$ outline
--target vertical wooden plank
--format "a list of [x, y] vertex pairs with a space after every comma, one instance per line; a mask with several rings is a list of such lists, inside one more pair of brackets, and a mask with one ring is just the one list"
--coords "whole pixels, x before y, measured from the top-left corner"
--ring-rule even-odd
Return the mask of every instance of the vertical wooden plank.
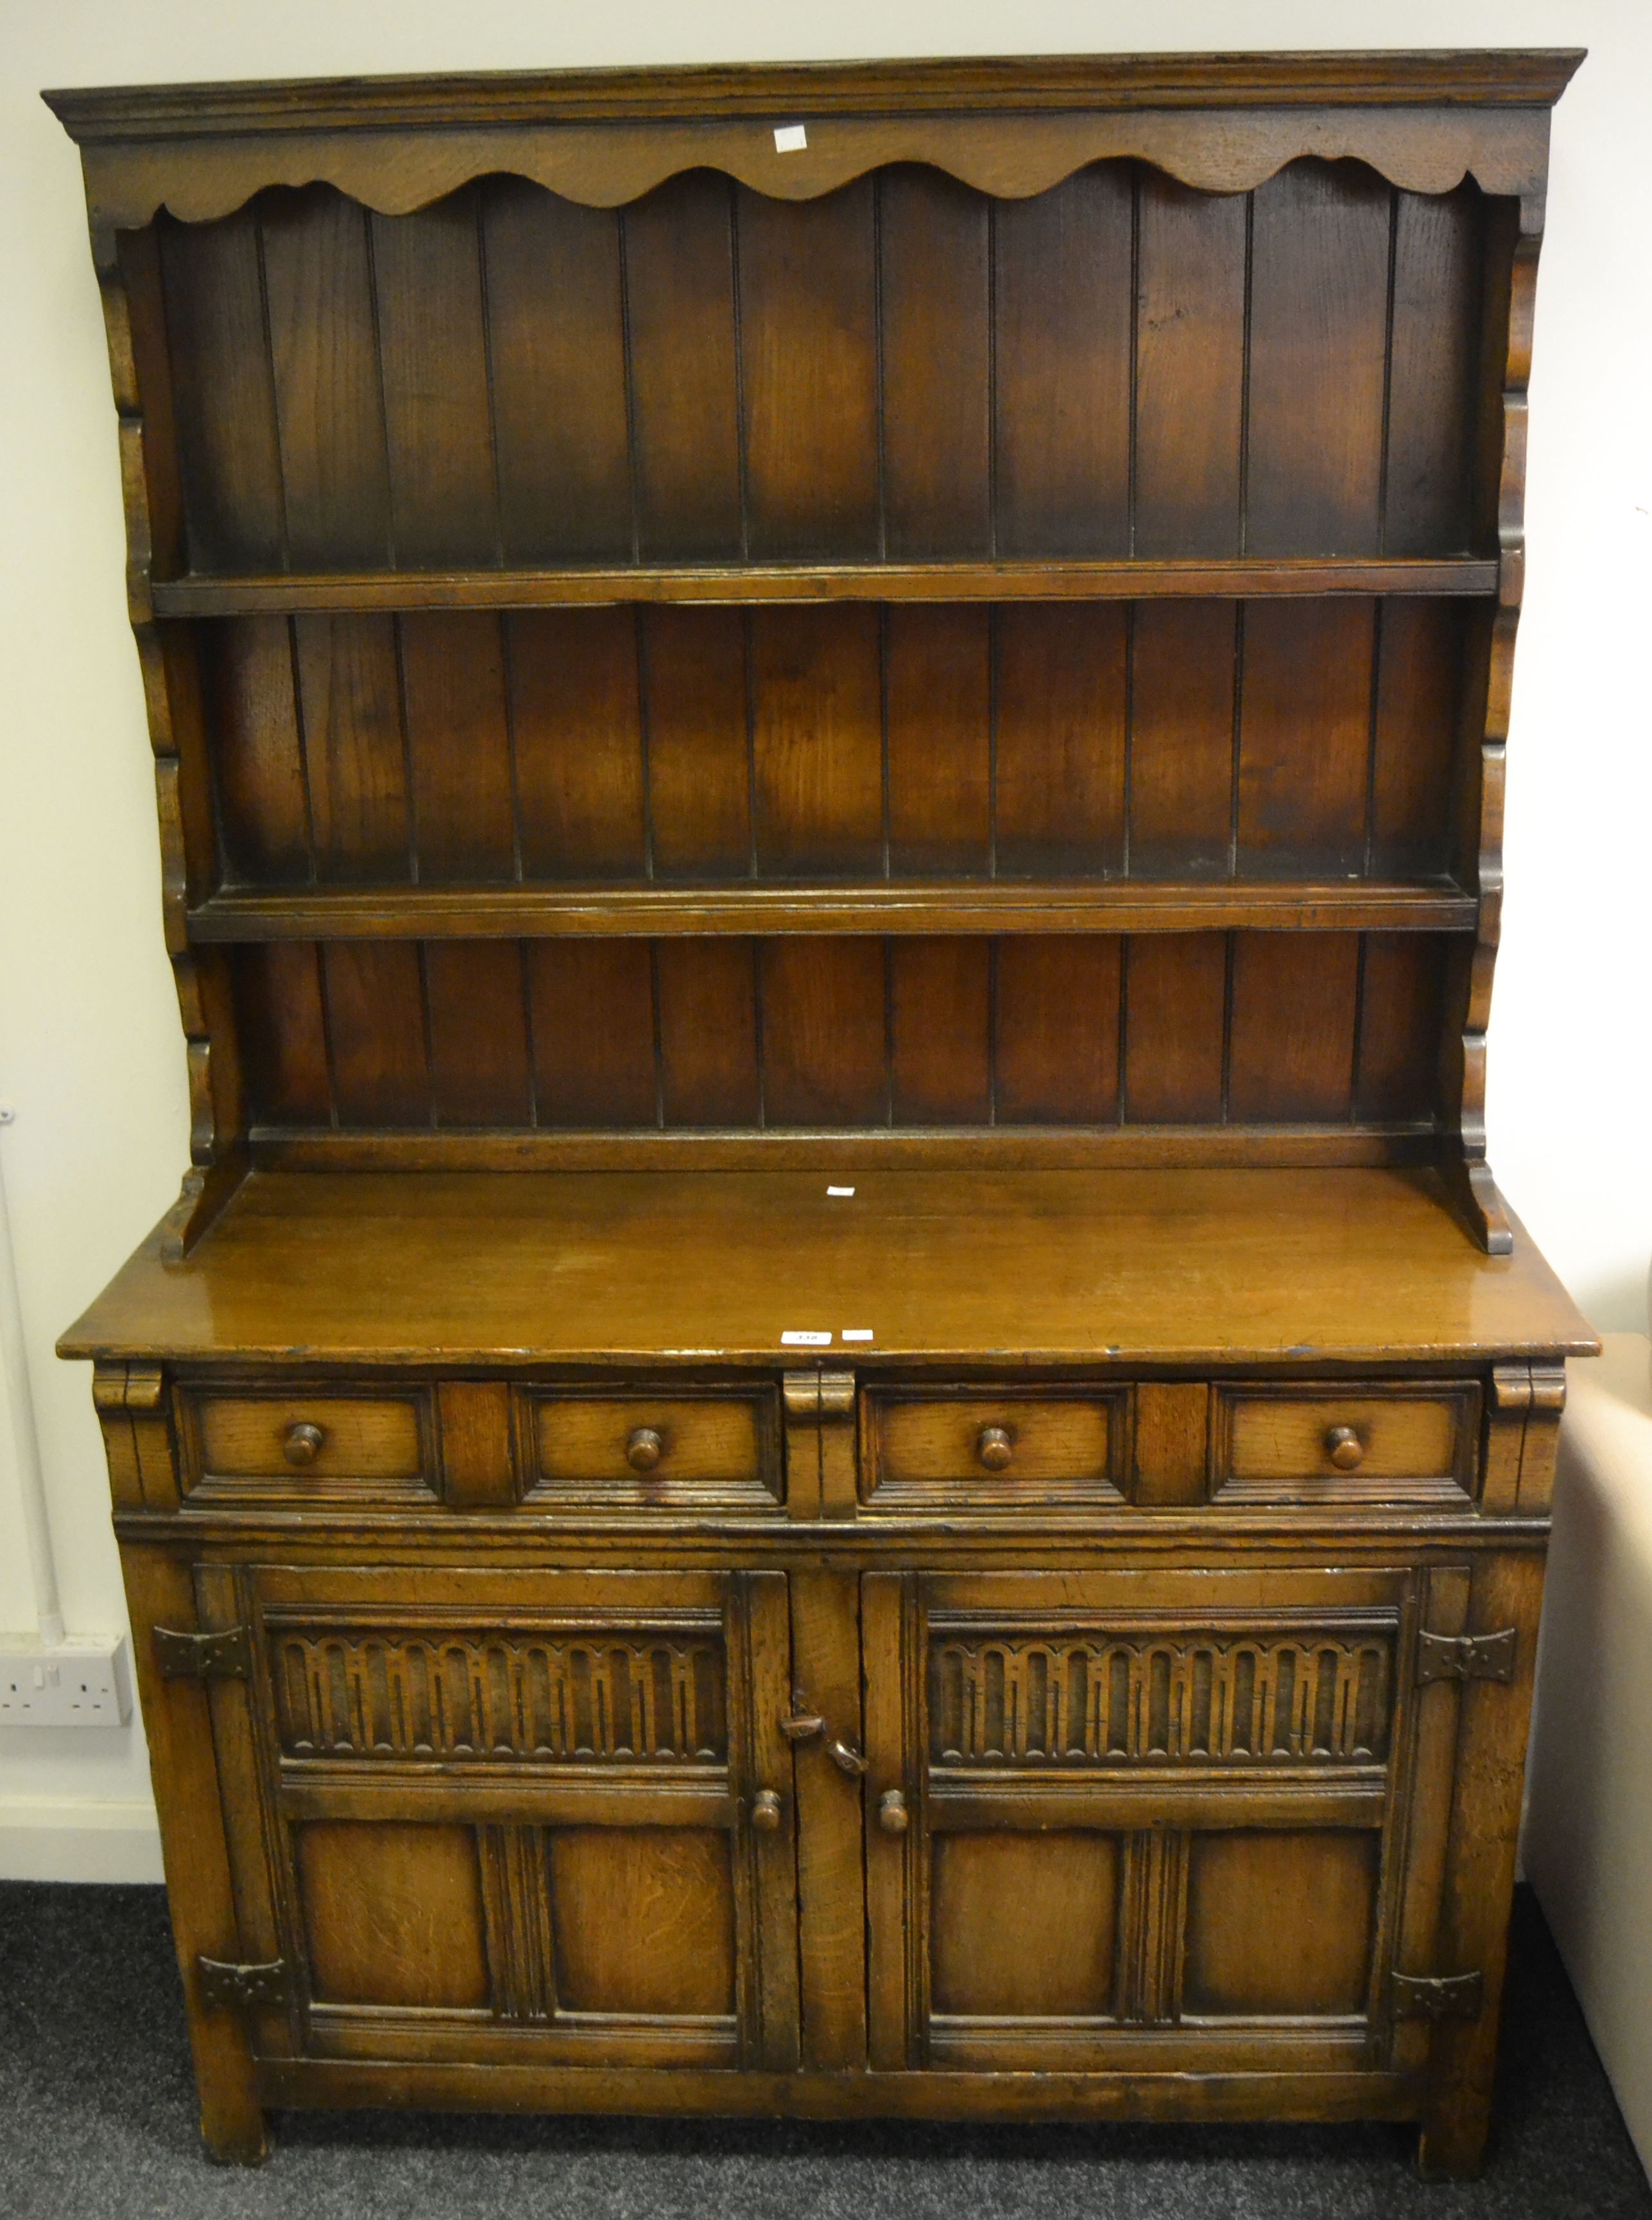
[[1541, 1555], [1509, 1553], [1480, 1557], [1474, 1567], [1467, 1631], [1479, 1636], [1516, 1628], [1516, 1671], [1512, 1683], [1475, 1678], [1463, 1684], [1456, 1749], [1451, 1819], [1435, 1971], [1444, 1975], [1478, 1970], [1483, 1980], [1483, 2008], [1475, 2020], [1443, 2023], [1432, 2032], [1418, 2162], [1424, 2174], [1462, 2175], [1479, 2167], [1487, 2130], [1512, 1888], [1544, 1568]]
[[294, 686], [291, 637], [286, 618], [243, 618], [207, 629], [208, 684], [211, 702], [219, 804], [221, 864], [225, 882], [270, 885], [301, 884], [312, 875], [309, 815]]
[[986, 1125], [990, 1116], [991, 1094], [989, 1061], [990, 943], [982, 938], [930, 938], [893, 937], [888, 944], [891, 976], [891, 1094], [893, 1122], [897, 1126]]
[[[843, 2071], [863, 2068], [866, 2051], [865, 1924], [863, 1879], [861, 1785], [838, 1771], [819, 1741], [794, 1753], [798, 1818], [798, 1882], [803, 2066], [812, 2070]], [[789, 1576], [793, 1680], [813, 1709], [827, 1720], [829, 1732], [857, 1749], [863, 1746], [858, 1581], [853, 1574], [798, 1570]]]
[[641, 560], [657, 562], [729, 559], [743, 551], [731, 184], [724, 178], [701, 170], [676, 178], [625, 209], [621, 216], [632, 376], [637, 535]]
[[219, 1779], [205, 1682], [160, 1679], [153, 1660], [153, 1630], [158, 1624], [188, 1631], [198, 1624], [190, 1568], [157, 1550], [122, 1544], [122, 1563], [132, 1629], [134, 1661], [159, 1816], [168, 1905], [189, 2024], [202, 2134], [208, 2150], [220, 2161], [257, 2163], [267, 2155], [270, 2140], [257, 2096], [250, 2030], [240, 2015], [206, 2008], [201, 1995], [196, 1960], [203, 1955], [228, 1963], [241, 1961], [241, 1944], [221, 1813]]
[[424, 948], [429, 1019], [432, 1088], [435, 1120], [439, 1126], [524, 1126], [532, 1122], [522, 958], [519, 943], [492, 941], [431, 941]]
[[1435, 1110], [1440, 1044], [1443, 1036], [1445, 950], [1437, 935], [1374, 932], [1364, 935], [1364, 962], [1361, 988], [1358, 1057], [1355, 1091], [1355, 1115], [1361, 1120], [1424, 1119]]
[[526, 944], [538, 1119], [542, 1126], [638, 1128], [657, 1125], [658, 1103], [649, 947], [644, 941], [558, 939]]
[[1132, 185], [1128, 165], [1094, 165], [1041, 195], [995, 205], [994, 315], [997, 552], [1004, 556], [1123, 555], [1128, 552]]
[[1253, 217], [1245, 552], [1254, 555], [1374, 554], [1379, 546], [1391, 189], [1372, 171], [1354, 164], [1300, 159], [1256, 189]]
[[407, 942], [339, 942], [322, 945], [323, 974], [336, 1103], [340, 1121], [348, 1125], [401, 1126], [428, 1125], [432, 1107], [419, 945]]
[[1224, 601], [1169, 601], [1135, 605], [1132, 642], [1129, 807], [1130, 874], [1138, 877], [1219, 878], [1226, 876], [1231, 821], [1231, 764], [1235, 709], [1236, 604]]
[[988, 610], [981, 608], [891, 605], [885, 614], [884, 639], [890, 872], [913, 876], [982, 874], [988, 870], [991, 853], [991, 664]]
[[645, 714], [648, 739], [648, 800], [655, 875], [663, 878], [715, 880], [747, 876], [751, 856], [751, 803], [746, 715], [745, 627], [739, 609], [661, 607], [641, 610]]
[[1240, 876], [1354, 876], [1363, 869], [1370, 728], [1375, 603], [1368, 599], [1337, 598], [1319, 602], [1253, 602], [1246, 607], [1238, 775], [1237, 868]]
[[614, 608], [514, 613], [507, 620], [508, 678], [515, 753], [522, 872], [528, 879], [565, 880], [645, 876], [646, 857], [635, 614], [630, 608]]
[[745, 939], [662, 939], [656, 953], [662, 1094], [667, 1126], [754, 1127], [760, 1121], [753, 944]]
[[996, 943], [994, 1026], [996, 1121], [1001, 1124], [1096, 1125], [1113, 1120], [1118, 1111], [1119, 1023], [1121, 941], [1113, 935], [1064, 937], [1007, 935]]
[[[914, 1583], [910, 1575], [884, 1573], [863, 1575], [860, 1587], [865, 1743], [869, 1768], [864, 1784], [869, 2058], [874, 2071], [898, 2071], [921, 2060], [923, 1969], [928, 1949], [928, 1909], [924, 1886], [921, 1722], [922, 1637]], [[902, 1799], [908, 1822], [904, 1832], [887, 1832], [877, 1820], [884, 1798], [892, 1794]]]
[[1477, 1502], [1482, 1515], [1507, 1516], [1513, 1514], [1518, 1500], [1523, 1444], [1532, 1401], [1532, 1372], [1529, 1363], [1493, 1364], [1482, 1417], [1480, 1448], [1481, 1469]]
[[322, 881], [396, 882], [408, 878], [410, 824], [394, 619], [389, 617], [302, 615], [294, 620], [300, 703], [318, 876]]
[[882, 1126], [888, 1113], [883, 945], [877, 939], [774, 939], [760, 944], [760, 985], [765, 1118], [769, 1126]]
[[1384, 552], [1391, 555], [1438, 554], [1469, 549], [1474, 385], [1478, 362], [1481, 284], [1485, 257], [1484, 202], [1478, 187], [1467, 180], [1449, 195], [1397, 194], [1394, 221], [1393, 327], [1386, 474]]
[[1134, 554], [1153, 558], [1235, 556], [1239, 551], [1244, 321], [1246, 201], [1244, 196], [1200, 193], [1145, 166], [1139, 171]]
[[749, 551], [753, 559], [866, 559], [880, 550], [876, 297], [872, 183], [863, 178], [818, 199], [795, 203], [770, 199], [741, 187], [737, 193], [741, 360]]
[[[747, 1572], [731, 1576], [727, 1640], [731, 1667], [732, 1724], [745, 1747], [741, 1800], [745, 1819], [739, 1847], [749, 1863], [751, 1924], [749, 1937], [751, 2022], [742, 2031], [745, 2063], [769, 2072], [795, 2070], [800, 2054], [797, 1863], [801, 1848], [792, 1787], [792, 1755], [778, 1725], [789, 1697], [791, 1667], [787, 1575], [777, 1572]], [[764, 1789], [780, 1794], [783, 1818], [777, 1830], [762, 1831], [750, 1825], [752, 1800]]]
[[1566, 1397], [1566, 1375], [1564, 1363], [1533, 1363], [1530, 1372], [1531, 1399], [1521, 1448], [1518, 1506], [1522, 1518], [1547, 1517], [1551, 1512], [1559, 1432]]
[[633, 523], [627, 418], [619, 217], [615, 210], [581, 208], [522, 178], [490, 178], [481, 189], [484, 280], [496, 432], [501, 534], [504, 560], [510, 564], [626, 560], [633, 551]]
[[986, 555], [990, 550], [988, 202], [984, 196], [932, 168], [895, 165], [878, 176], [882, 388], [882, 396], [886, 551], [891, 559]]
[[1380, 877], [1424, 877], [1444, 872], [1450, 864], [1453, 789], [1459, 752], [1459, 704], [1464, 690], [1466, 612], [1449, 602], [1394, 596], [1381, 604], [1375, 751], [1371, 786], [1371, 875]]
[[1125, 1004], [1125, 1118], [1131, 1124], [1200, 1124], [1217, 1122], [1222, 1116], [1226, 976], [1226, 935], [1215, 933], [1131, 937], [1127, 944]]
[[786, 1474], [786, 1507], [789, 1518], [812, 1522], [822, 1517], [822, 1470], [821, 1431], [822, 1372], [817, 1369], [787, 1370], [782, 1382]]
[[1121, 604], [1009, 604], [997, 611], [996, 861], [999, 875], [1101, 876], [1122, 867], [1125, 706], [1125, 614]]
[[882, 858], [882, 763], [878, 614], [875, 607], [851, 604], [838, 607], [759, 608], [751, 614], [750, 636], [754, 800], [759, 873], [765, 876], [796, 876], [814, 873], [878, 876]]
[[252, 1116], [255, 1122], [326, 1126], [330, 1120], [332, 1107], [318, 951], [314, 943], [295, 941], [251, 945], [232, 951], [236, 1032], [242, 1047]]
[[133, 1418], [127, 1409], [128, 1366], [123, 1363], [98, 1363], [93, 1368], [93, 1400], [103, 1442], [109, 1479], [112, 1506], [116, 1512], [141, 1511], [145, 1507], [142, 1475], [134, 1438]]
[[444, 1500], [455, 1506], [482, 1509], [508, 1507], [516, 1500], [518, 1491], [511, 1419], [511, 1388], [504, 1381], [447, 1381], [439, 1382], [437, 1390]]
[[1354, 933], [1253, 933], [1235, 935], [1228, 1092], [1229, 1114], [1235, 1122], [1333, 1121], [1348, 1116], [1351, 1090], [1359, 937]]
[[1186, 1506], [1203, 1502], [1208, 1494], [1210, 1386], [1205, 1381], [1142, 1382], [1135, 1388], [1133, 1471], [1131, 1500], [1139, 1506]]
[[508, 722], [501, 619], [490, 612], [408, 612], [399, 620], [408, 757], [411, 767], [420, 878], [427, 881], [501, 881], [515, 876], [515, 836], [510, 734]]
[[490, 564], [497, 560], [499, 546], [476, 186], [470, 186], [409, 216], [371, 218], [396, 560], [402, 566]]
[[251, 204], [218, 222], [180, 226], [163, 211], [157, 218], [190, 567], [204, 572], [279, 570], [283, 563], [283, 503], [271, 375], [265, 337], [256, 209]]
[[259, 199], [270, 329], [290, 560], [296, 567], [319, 570], [382, 567], [389, 560], [390, 523], [388, 463], [376, 335], [366, 212], [329, 186], [316, 184], [296, 190], [275, 188]]
[[[1412, 1977], [1429, 1978], [1436, 1969], [1437, 1933], [1450, 1813], [1453, 1759], [1459, 1716], [1459, 1684], [1444, 1679], [1415, 1687], [1410, 1789], [1398, 1849], [1400, 1876], [1395, 1930], [1394, 1969]], [[1434, 1566], [1415, 1576], [1420, 1596], [1416, 1618], [1418, 1631], [1449, 1637], [1461, 1634], [1467, 1621], [1470, 1580], [1468, 1566]], [[1425, 2067], [1431, 2036], [1426, 2024], [1412, 2021], [1393, 2026], [1394, 2065], [1414, 2071]]]

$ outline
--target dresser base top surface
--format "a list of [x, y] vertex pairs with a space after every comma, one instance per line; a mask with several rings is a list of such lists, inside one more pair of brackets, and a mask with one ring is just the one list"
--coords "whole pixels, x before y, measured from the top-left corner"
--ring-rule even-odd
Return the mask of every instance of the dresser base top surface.
[[1450, 1210], [1443, 1182], [1431, 1171], [1324, 1170], [838, 1172], [825, 1160], [818, 1169], [779, 1172], [252, 1173], [185, 1263], [162, 1263], [159, 1232], [145, 1243], [59, 1344], [65, 1356], [328, 1363], [814, 1363], [968, 1359], [1168, 1365], [1462, 1361], [1505, 1355], [1593, 1353], [1594, 1335], [1522, 1228], [1511, 1257], [1487, 1257]]

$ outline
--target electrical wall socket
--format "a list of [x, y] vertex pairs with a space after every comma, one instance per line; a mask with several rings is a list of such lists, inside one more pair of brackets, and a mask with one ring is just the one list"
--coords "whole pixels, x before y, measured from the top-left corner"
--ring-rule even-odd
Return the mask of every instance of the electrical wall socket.
[[116, 1726], [129, 1719], [133, 1699], [126, 1636], [76, 1637], [54, 1645], [0, 1646], [0, 1725]]

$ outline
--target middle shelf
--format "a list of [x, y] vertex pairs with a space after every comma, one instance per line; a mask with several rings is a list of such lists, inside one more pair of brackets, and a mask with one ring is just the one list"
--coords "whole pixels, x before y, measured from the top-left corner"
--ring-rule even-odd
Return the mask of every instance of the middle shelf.
[[1315, 882], [1027, 882], [941, 881], [852, 884], [540, 885], [317, 887], [225, 890], [188, 912], [189, 937], [196, 944], [260, 941], [618, 935], [899, 934], [1206, 932], [1226, 930], [1473, 932], [1478, 920], [1478, 898], [1451, 882], [1424, 884], [1365, 881]]

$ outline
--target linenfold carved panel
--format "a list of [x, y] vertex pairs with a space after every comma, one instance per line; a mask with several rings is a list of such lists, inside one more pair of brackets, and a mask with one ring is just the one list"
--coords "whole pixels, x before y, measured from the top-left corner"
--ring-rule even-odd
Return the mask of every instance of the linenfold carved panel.
[[938, 1634], [931, 1640], [927, 1677], [931, 1760], [939, 1765], [1117, 1765], [1183, 1762], [1240, 1765], [1312, 1762], [1377, 1763], [1387, 1756], [1395, 1656], [1393, 1626], [1231, 1631], [1070, 1632]]
[[641, 1630], [558, 1634], [281, 1628], [271, 1631], [270, 1652], [279, 1747], [286, 1756], [530, 1762], [724, 1761], [727, 1753], [724, 1655], [720, 1635]]

